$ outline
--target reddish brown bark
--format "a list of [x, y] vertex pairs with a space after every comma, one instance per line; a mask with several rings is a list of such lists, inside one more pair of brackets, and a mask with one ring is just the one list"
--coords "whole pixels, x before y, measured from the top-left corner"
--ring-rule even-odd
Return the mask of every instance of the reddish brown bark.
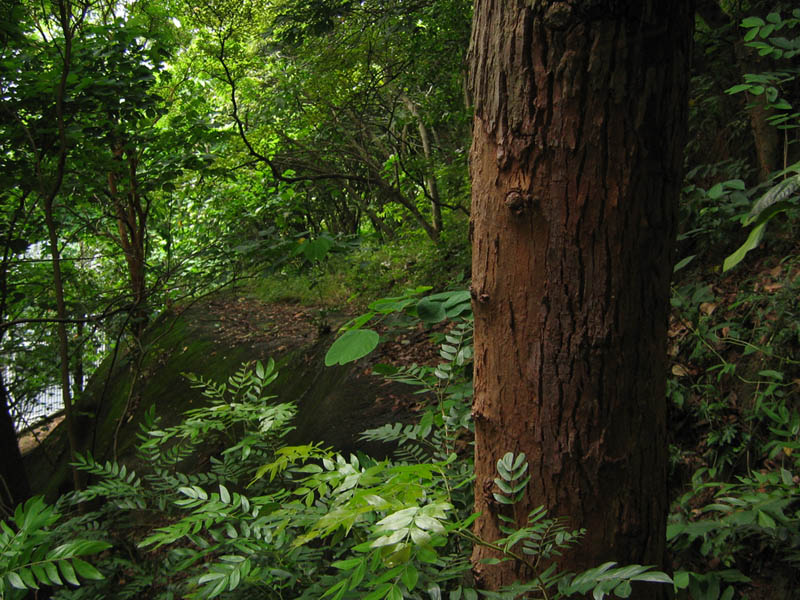
[[[485, 540], [498, 538], [497, 507], [491, 495], [496, 462], [505, 452], [526, 452], [532, 477], [525, 498], [513, 511], [520, 525], [531, 510], [543, 504], [553, 516], [568, 516], [570, 525], [589, 530], [582, 544], [560, 562], [565, 569], [578, 570], [612, 560], [622, 563], [662, 564], [667, 503], [665, 418], [666, 330], [673, 242], [685, 131], [692, 20], [689, 0], [656, 0], [557, 2], [510, 0], [476, 0], [470, 56], [475, 115], [471, 167], [473, 186], [473, 303], [475, 318], [476, 511], [483, 513], [474, 531]], [[531, 575], [508, 561], [496, 566], [475, 565], [480, 582], [491, 589]], [[476, 562], [492, 553], [477, 546], [473, 557]], [[643, 597], [658, 597], [651, 588]]]

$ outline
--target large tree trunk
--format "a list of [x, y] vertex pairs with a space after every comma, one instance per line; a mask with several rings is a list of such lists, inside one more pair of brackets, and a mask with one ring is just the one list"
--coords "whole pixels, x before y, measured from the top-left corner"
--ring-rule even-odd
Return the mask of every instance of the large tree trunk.
[[[496, 462], [508, 451], [527, 454], [532, 478], [523, 499], [513, 510], [520, 525], [531, 510], [543, 504], [553, 516], [567, 516], [571, 526], [588, 528], [582, 544], [561, 559], [561, 567], [576, 571], [608, 561], [662, 565], [665, 544], [666, 496], [666, 438], [665, 427], [666, 331], [673, 244], [686, 122], [692, 19], [690, 0], [652, 0], [561, 2], [514, 0], [476, 0], [470, 55], [475, 117], [471, 156], [475, 338], [476, 511], [481, 513], [474, 531], [487, 541], [499, 538], [497, 505], [491, 495]], [[492, 552], [478, 545], [473, 556], [477, 578], [490, 589], [531, 576], [512, 561], [489, 567], [476, 562]], [[659, 597], [652, 588], [640, 597]]]
[[3, 458], [0, 462], [0, 520], [6, 519], [13, 514], [13, 507], [26, 500], [30, 495], [30, 488], [19, 447], [16, 433], [10, 412], [9, 399], [3, 378], [3, 374], [0, 369], [0, 454]]

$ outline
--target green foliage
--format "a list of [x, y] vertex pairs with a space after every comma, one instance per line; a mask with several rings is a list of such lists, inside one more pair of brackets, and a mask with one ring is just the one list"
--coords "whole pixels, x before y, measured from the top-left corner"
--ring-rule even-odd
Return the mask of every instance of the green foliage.
[[500, 493], [492, 493], [495, 500], [502, 504], [514, 504], [522, 500], [524, 495], [524, 491], [530, 481], [530, 475], [525, 476], [527, 472], [528, 465], [524, 452], [516, 456], [509, 452], [501, 459], [497, 461], [497, 471], [501, 477], [493, 479], [495, 484], [500, 490]]
[[[728, 94], [747, 93], [762, 100], [769, 113], [767, 121], [781, 131], [796, 130], [800, 125], [800, 111], [793, 104], [792, 91], [800, 76], [800, 70], [793, 59], [800, 51], [800, 35], [792, 38], [781, 35], [800, 26], [800, 9], [794, 9], [790, 17], [784, 18], [779, 12], [770, 12], [765, 20], [759, 17], [748, 17], [742, 21], [742, 27], [747, 29], [744, 38], [746, 45], [757, 50], [760, 57], [770, 57], [777, 64], [786, 63], [785, 67], [779, 70], [745, 74], [745, 83], [736, 85], [727, 90]], [[778, 214], [796, 209], [797, 191], [800, 187], [800, 162], [788, 166], [784, 160], [784, 169], [774, 176], [771, 188], [766, 192], [742, 221], [744, 226], [753, 226], [745, 242], [724, 260], [723, 270], [727, 271], [740, 263], [748, 252], [754, 249], [761, 243], [767, 223]]]
[[362, 327], [375, 318], [381, 318], [394, 313], [405, 313], [427, 324], [432, 324], [457, 317], [465, 313], [471, 313], [471, 301], [469, 291], [459, 290], [428, 295], [417, 300], [416, 296], [430, 290], [429, 286], [424, 286], [404, 291], [403, 295], [380, 299], [370, 304], [369, 311], [344, 324], [340, 330], [344, 332], [331, 347], [326, 355], [326, 365], [343, 364], [357, 360], [370, 353], [377, 346], [379, 339], [377, 332]]
[[797, 309], [798, 281], [792, 275], [796, 260], [788, 260], [770, 270], [770, 274], [760, 275], [740, 286], [738, 291], [725, 298], [718, 297], [711, 284], [688, 284], [673, 291], [673, 305], [678, 326], [686, 332], [677, 338], [670, 352], [680, 359], [673, 367], [673, 377], [669, 386], [670, 396], [680, 410], [691, 413], [706, 437], [703, 447], [710, 465], [720, 467], [737, 463], [746, 455], [778, 457], [784, 448], [794, 447], [794, 411], [792, 388], [797, 369], [796, 341], [800, 333], [796, 321], [791, 317]]
[[733, 253], [726, 258], [723, 265], [723, 270], [728, 271], [740, 263], [748, 252], [758, 247], [763, 238], [767, 223], [776, 216], [781, 213], [796, 209], [798, 194], [800, 187], [800, 162], [776, 174], [777, 183], [766, 192], [753, 207], [748, 215], [743, 221], [744, 226], [753, 225], [746, 241]]
[[608, 562], [574, 577], [569, 583], [562, 586], [559, 591], [566, 595], [572, 595], [576, 593], [585, 594], [591, 591], [594, 598], [601, 600], [607, 596], [623, 598], [629, 597], [632, 591], [631, 582], [645, 582], [667, 584], [672, 583], [672, 579], [662, 572], [652, 571], [650, 567], [635, 565], [614, 568], [616, 563]]
[[[499, 560], [528, 561], [536, 577], [483, 597], [557, 597], [572, 594], [626, 597], [632, 580], [667, 581], [644, 567], [606, 564], [579, 575], [560, 574], [546, 563], [581, 537], [540, 508], [503, 524], [503, 538], [489, 542], [472, 537], [471, 396], [467, 230], [470, 101], [462, 99], [463, 55], [467, 46], [471, 1], [262, 2], [98, 4], [82, 16], [74, 2], [69, 17], [74, 35], [69, 65], [54, 3], [13, 3], [0, 9], [0, 84], [4, 92], [0, 142], [0, 228], [4, 245], [0, 321], [18, 320], [0, 350], [15, 372], [4, 382], [20, 407], [55, 379], [52, 327], [25, 321], [52, 317], [54, 302], [39, 192], [53, 184], [59, 148], [55, 89], [65, 73], [64, 129], [68, 166], [56, 209], [70, 315], [90, 318], [85, 328], [71, 327], [74, 356], [90, 371], [94, 352], [119, 331], [130, 296], [124, 286], [128, 256], [112, 239], [132, 223], [120, 220], [108, 198], [109, 173], [142, 195], [149, 305], [154, 309], [258, 273], [253, 292], [266, 299], [369, 308], [346, 326], [325, 360], [336, 365], [358, 360], [380, 341], [374, 323], [441, 325], [439, 364], [375, 367], [386, 378], [411, 384], [429, 401], [416, 424], [394, 423], [364, 433], [364, 439], [395, 444], [392, 461], [342, 456], [317, 444], [285, 446], [294, 408], [264, 392], [276, 375], [273, 362], [246, 366], [222, 383], [189, 377], [205, 402], [176, 426], [164, 428], [151, 408], [142, 434], [139, 462], [126, 465], [78, 454], [73, 460], [92, 480], [86, 490], [59, 501], [59, 513], [80, 501], [87, 508], [66, 521], [49, 522], [48, 508], [33, 501], [17, 509], [32, 519], [2, 526], [1, 596], [22, 596], [24, 587], [69, 581], [65, 568], [90, 581], [58, 591], [55, 598], [289, 597], [294, 598], [478, 598], [467, 574], [473, 544], [493, 543]], [[800, 166], [787, 166], [767, 183], [752, 186], [749, 119], [736, 100], [744, 93], [770, 109], [769, 121], [785, 135], [788, 157], [794, 152], [799, 10], [744, 19], [744, 43], [771, 62], [769, 70], [739, 77], [736, 63], [719, 58], [735, 27], [698, 27], [698, 57], [689, 116], [697, 133], [689, 155], [723, 161], [709, 166], [688, 161], [674, 308], [678, 324], [670, 389], [676, 429], [696, 443], [675, 440], [674, 463], [697, 468], [691, 487], [678, 501], [670, 525], [678, 597], [730, 599], [753, 574], [752, 548], [776, 564], [796, 569], [798, 540], [796, 480], [800, 455], [800, 413], [797, 406], [798, 290], [796, 247], [769, 265], [776, 275], [751, 277], [742, 271], [744, 257], [761, 243], [766, 224], [796, 221]], [[498, 462], [492, 495], [511, 511], [531, 483], [525, 456], [508, 453]], [[82, 546], [50, 560], [47, 549], [79, 539], [101, 551], [96, 573], [84, 567]], [[733, 280], [714, 279], [708, 266], [726, 256], [725, 271], [740, 263]], [[444, 230], [432, 234], [433, 182], [437, 186]], [[114, 141], [135, 161], [124, 165], [111, 154]], [[25, 564], [41, 551], [52, 568]], [[753, 228], [739, 250], [741, 225]], [[423, 149], [422, 129], [432, 138], [429, 154]]]
[[[728, 247], [732, 247], [731, 241], [739, 230], [742, 214], [751, 207], [751, 196], [758, 190], [748, 190], [744, 182], [737, 171], [741, 165], [735, 164], [696, 167], [687, 172], [681, 198], [682, 221], [687, 224], [677, 237], [682, 259], [676, 266], [676, 271], [681, 269], [693, 261], [706, 263], [718, 260], [717, 256]], [[708, 179], [715, 180], [721, 177], [727, 177], [707, 189], [700, 183]]]
[[95, 567], [85, 561], [82, 557], [99, 553], [111, 546], [106, 542], [89, 539], [70, 539], [62, 543], [52, 529], [60, 517], [55, 507], [45, 503], [42, 497], [33, 497], [23, 505], [17, 506], [11, 523], [0, 522], [0, 597], [11, 599], [25, 597], [24, 590], [37, 590], [42, 586], [82, 585], [80, 579], [98, 580], [104, 577]]
[[[797, 509], [797, 479], [787, 468], [774, 472], [755, 472], [749, 476], [739, 476], [736, 483], [723, 483], [708, 479], [718, 474], [715, 469], [696, 471], [693, 480], [693, 489], [678, 500], [678, 510], [671, 516], [668, 528], [668, 540], [674, 551], [687, 555], [694, 551], [700, 556], [720, 562], [723, 569], [703, 573], [687, 572], [675, 575], [676, 587], [688, 590], [692, 598], [732, 598], [735, 592], [734, 584], [751, 581], [738, 567], [738, 557], [752, 552], [761, 557], [768, 553], [771, 560], [786, 564], [788, 568], [794, 569], [800, 559], [800, 513]], [[697, 495], [707, 495], [709, 491], [715, 491], [713, 500], [700, 509], [689, 509]]]
[[[396, 367], [382, 364], [376, 365], [375, 372], [390, 380], [401, 382], [419, 388], [418, 392], [432, 399], [433, 405], [427, 407], [416, 424], [396, 423], [365, 431], [361, 436], [366, 440], [397, 444], [395, 455], [397, 460], [413, 463], [422, 463], [430, 457], [438, 461], [448, 461], [472, 438], [471, 405], [472, 391], [470, 366], [473, 352], [472, 345], [472, 319], [465, 319], [455, 325], [444, 334], [440, 348], [440, 356], [444, 361], [434, 367], [414, 365]], [[463, 496], [463, 488], [473, 481], [471, 460], [466, 456], [453, 466], [450, 478], [455, 481], [455, 489], [462, 489], [461, 503], [466, 507], [470, 502], [469, 498]]]
[[682, 570], [674, 579], [680, 598], [731, 598], [743, 591], [750, 578], [756, 579], [762, 571], [795, 570], [799, 542], [796, 475], [799, 466], [795, 454], [800, 426], [796, 403], [797, 344], [800, 334], [796, 321], [797, 301], [796, 256], [769, 264], [745, 279], [740, 272], [735, 281], [736, 289], [730, 289], [731, 281], [693, 282], [676, 289], [673, 299], [676, 321], [672, 327], [677, 342], [670, 352], [677, 358], [668, 390], [675, 405], [675, 423], [692, 423], [677, 434], [693, 440], [684, 451], [677, 450], [674, 463], [696, 465], [690, 487], [675, 503], [668, 527], [669, 544]]
[[[190, 378], [209, 404], [187, 412], [185, 420], [177, 426], [162, 429], [152, 414], [144, 427], [140, 448], [143, 460], [137, 471], [113, 462], [99, 463], [89, 456], [78, 457], [78, 467], [96, 479], [85, 490], [66, 498], [65, 502], [97, 501], [98, 511], [77, 513], [64, 525], [66, 535], [93, 530], [95, 536], [112, 540], [116, 548], [100, 557], [97, 573], [107, 578], [58, 595], [60, 599], [104, 597], [198, 598], [277, 597], [308, 598], [477, 598], [479, 592], [469, 583], [469, 555], [474, 544], [489, 545], [502, 561], [523, 561], [535, 575], [531, 581], [482, 595], [499, 598], [533, 597], [561, 598], [590, 591], [597, 597], [627, 597], [632, 581], [669, 582], [666, 576], [639, 566], [621, 568], [610, 564], [576, 575], [557, 571], [551, 561], [579, 541], [583, 532], [568, 530], [563, 519], [549, 518], [543, 508], [532, 511], [522, 527], [505, 516], [500, 540], [482, 540], [473, 535], [471, 435], [467, 365], [471, 359], [471, 320], [463, 320], [441, 334], [440, 363], [435, 367], [408, 367], [385, 371], [388, 377], [415, 385], [434, 402], [416, 425], [388, 426], [365, 433], [366, 437], [422, 448], [424, 452], [398, 452], [399, 460], [378, 462], [368, 457], [344, 456], [316, 445], [288, 446], [282, 444], [292, 410], [264, 393], [276, 375], [273, 362], [245, 365], [223, 383]], [[526, 457], [509, 453], [497, 462], [496, 497], [512, 508], [530, 481]], [[185, 471], [202, 440], [220, 445], [204, 472]], [[77, 569], [89, 574], [84, 564], [71, 559]], [[123, 552], [123, 544], [136, 544]], [[90, 548], [105, 549], [108, 543]]]
[[746, 92], [755, 96], [763, 96], [772, 114], [767, 118], [771, 124], [781, 129], [794, 129], [800, 125], [800, 113], [792, 103], [790, 90], [800, 71], [792, 59], [800, 53], [800, 35], [792, 38], [781, 35], [800, 26], [800, 9], [794, 9], [789, 17], [784, 18], [779, 12], [770, 12], [765, 20], [757, 16], [745, 18], [740, 25], [746, 30], [744, 37], [747, 46], [756, 50], [761, 57], [770, 57], [777, 62], [786, 61], [786, 66], [779, 70], [745, 75], [745, 83], [734, 86], [726, 91], [730, 94]]
[[674, 575], [674, 585], [676, 592], [676, 597], [682, 600], [688, 598], [695, 600], [732, 600], [736, 593], [735, 583], [749, 583], [751, 579], [743, 575], [737, 569], [722, 569], [704, 573], [699, 573], [688, 571], [676, 571]]
[[332, 345], [328, 351], [325, 358], [325, 365], [330, 366], [337, 364], [343, 365], [357, 360], [372, 352], [377, 346], [379, 341], [379, 337], [378, 333], [372, 330], [356, 329], [351, 329], [344, 332]]

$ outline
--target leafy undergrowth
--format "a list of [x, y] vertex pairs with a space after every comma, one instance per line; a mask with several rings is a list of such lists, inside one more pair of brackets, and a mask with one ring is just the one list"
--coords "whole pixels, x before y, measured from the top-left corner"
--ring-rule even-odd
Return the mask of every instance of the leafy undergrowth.
[[[365, 438], [398, 444], [395, 460], [377, 461], [365, 455], [344, 455], [316, 443], [286, 444], [297, 406], [269, 394], [278, 376], [274, 360], [246, 365], [222, 382], [191, 376], [190, 383], [208, 403], [188, 411], [180, 424], [166, 427], [153, 410], [147, 412], [138, 449], [142, 460], [136, 471], [118, 463], [96, 461], [90, 454], [77, 457], [77, 467], [93, 477], [87, 489], [60, 497], [57, 506], [70, 517], [36, 539], [35, 511], [20, 508], [15, 530], [4, 528], [16, 547], [0, 559], [0, 593], [11, 600], [21, 599], [27, 590], [69, 582], [78, 587], [61, 587], [53, 598], [76, 600], [82, 598], [333, 598], [338, 599], [479, 598], [470, 576], [469, 554], [476, 543], [495, 549], [498, 560], [523, 562], [533, 575], [528, 580], [482, 596], [500, 598], [562, 598], [592, 592], [594, 598], [629, 596], [634, 581], [662, 585], [670, 583], [670, 577], [647, 566], [607, 563], [579, 574], [559, 572], [549, 560], [579, 541], [584, 531], [567, 529], [565, 520], [550, 518], [543, 507], [530, 512], [523, 528], [510, 520], [502, 538], [486, 542], [473, 533], [470, 401], [471, 389], [465, 368], [471, 361], [472, 319], [465, 317], [439, 333], [438, 365], [384, 366], [386, 377], [416, 386], [429, 399], [417, 424], [391, 424], [365, 432]], [[519, 501], [530, 479], [525, 455], [508, 453], [497, 462], [496, 501], [511, 506]], [[184, 469], [208, 438], [219, 441], [222, 449], [200, 469]], [[95, 567], [64, 553], [64, 548], [102, 554], [91, 557]], [[58, 562], [58, 568], [41, 566], [38, 556]]]
[[[217, 411], [191, 417], [176, 428], [161, 428], [151, 414], [143, 448], [150, 453], [146, 471], [134, 475], [117, 465], [97, 463], [87, 456], [81, 467], [97, 479], [87, 499], [104, 502], [96, 512], [75, 518], [62, 531], [86, 533], [89, 538], [128, 548], [128, 556], [106, 554], [97, 565], [108, 579], [59, 594], [67, 599], [117, 592], [116, 598], [237, 597], [257, 589], [271, 597], [399, 597], [423, 585], [466, 598], [475, 597], [468, 578], [469, 531], [471, 479], [469, 417], [469, 327], [438, 324], [432, 329], [400, 311], [379, 324], [384, 376], [415, 385], [425, 394], [411, 408], [420, 418], [418, 425], [392, 424], [372, 430], [365, 439], [400, 444], [400, 462], [393, 466], [363, 456], [339, 457], [320, 445], [285, 446], [290, 408], [274, 415], [274, 404], [264, 404], [256, 417], [235, 402], [221, 401]], [[672, 359], [669, 391], [673, 507], [668, 530], [677, 597], [697, 600], [791, 598], [799, 585], [797, 568], [800, 557], [800, 318], [800, 253], [796, 247], [783, 261], [765, 256], [724, 275], [681, 271], [673, 289], [669, 352]], [[218, 335], [229, 343], [252, 343], [272, 327], [289, 336], [319, 335], [334, 323], [333, 314], [298, 305], [258, 309], [251, 300], [226, 299], [215, 308]], [[175, 467], [190, 456], [196, 436], [229, 436], [227, 450], [206, 458], [206, 468], [185, 475]], [[433, 555], [410, 539], [394, 539], [388, 528], [408, 520], [408, 537], [439, 539], [440, 526], [454, 536], [433, 545]], [[589, 590], [604, 576], [608, 593], [626, 591], [618, 572], [609, 567], [589, 577]], [[533, 514], [529, 534], [540, 535], [543, 522], [569, 544], [578, 533], [559, 530], [558, 523]], [[405, 296], [379, 301], [379, 308], [420, 305]], [[228, 415], [251, 423], [232, 438]], [[263, 531], [256, 529], [242, 511], [264, 515]], [[205, 379], [197, 385], [222, 395], [223, 388]], [[458, 369], [441, 369], [440, 360], [461, 361]], [[234, 386], [246, 377], [239, 373], [226, 384]], [[252, 427], [267, 428], [259, 434], [246, 433]], [[431, 336], [443, 344], [437, 354]], [[163, 441], [182, 439], [174, 448]], [[518, 481], [505, 485], [512, 494]]]
[[696, 599], [747, 597], [751, 600], [791, 597], [800, 586], [797, 569], [800, 556], [800, 336], [800, 248], [795, 247], [784, 260], [767, 256], [724, 275], [685, 275], [673, 290], [673, 311], [669, 332], [672, 363], [669, 383], [672, 486], [675, 498], [668, 534], [675, 564], [694, 572], [686, 582]]

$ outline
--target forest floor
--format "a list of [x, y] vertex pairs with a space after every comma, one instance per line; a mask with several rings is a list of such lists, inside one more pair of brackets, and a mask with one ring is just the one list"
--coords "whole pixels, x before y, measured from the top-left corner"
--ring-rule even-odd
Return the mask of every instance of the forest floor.
[[[385, 380], [372, 372], [376, 364], [388, 364], [396, 367], [413, 365], [434, 365], [439, 361], [438, 346], [431, 341], [431, 333], [447, 328], [445, 324], [429, 328], [418, 322], [410, 326], [401, 317], [400, 322], [380, 323], [373, 327], [381, 334], [381, 342], [374, 352], [356, 363], [356, 370], [340, 384], [348, 389], [348, 394], [375, 398], [369, 403], [353, 408], [345, 397], [341, 409], [335, 412], [336, 429], [354, 436], [367, 428], [400, 421], [409, 423], [425, 408], [428, 398], [416, 394], [418, 388], [405, 384]], [[266, 303], [247, 297], [226, 298], [222, 297], [209, 304], [209, 318], [216, 323], [216, 339], [228, 345], [269, 343], [275, 350], [275, 356], [300, 347], [314, 339], [330, 336], [329, 346], [338, 327], [358, 315], [350, 311], [331, 311], [314, 306], [285, 303]], [[304, 418], [300, 414], [296, 423], [302, 436]], [[297, 438], [296, 442], [308, 442]], [[330, 392], [336, 396], [336, 390]]]

